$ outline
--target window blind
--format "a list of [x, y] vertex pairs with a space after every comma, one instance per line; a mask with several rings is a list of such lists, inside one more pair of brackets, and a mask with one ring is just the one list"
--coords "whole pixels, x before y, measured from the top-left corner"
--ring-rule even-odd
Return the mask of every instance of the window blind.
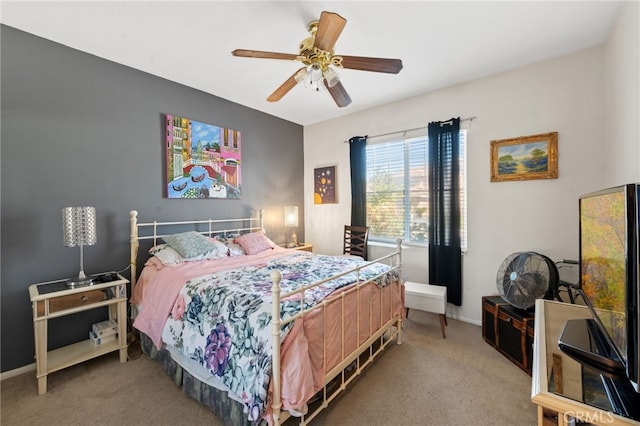
[[[367, 224], [370, 229], [370, 239], [374, 241], [393, 242], [399, 237], [406, 242], [421, 244], [427, 244], [429, 219], [428, 204], [428, 140], [425, 135], [416, 137], [367, 144], [366, 152], [367, 206]], [[461, 235], [463, 250], [466, 250], [466, 130], [460, 130], [460, 183], [461, 219]]]

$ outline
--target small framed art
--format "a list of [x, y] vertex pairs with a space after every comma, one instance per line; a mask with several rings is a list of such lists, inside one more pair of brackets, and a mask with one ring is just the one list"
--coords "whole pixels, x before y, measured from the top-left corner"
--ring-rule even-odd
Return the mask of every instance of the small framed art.
[[337, 203], [336, 168], [338, 166], [332, 165], [333, 166], [318, 167], [314, 169], [314, 204], [330, 204]]
[[557, 144], [557, 131], [549, 133], [519, 137], [510, 139], [496, 140], [491, 140], [491, 181], [495, 182], [519, 180], [544, 179], [558, 179]]

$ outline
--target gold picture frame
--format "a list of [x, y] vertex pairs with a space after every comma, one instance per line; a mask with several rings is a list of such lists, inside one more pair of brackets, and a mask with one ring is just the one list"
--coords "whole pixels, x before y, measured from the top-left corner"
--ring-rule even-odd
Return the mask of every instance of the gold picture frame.
[[491, 140], [491, 182], [540, 179], [554, 179], [558, 178], [557, 146], [558, 132], [546, 133], [509, 139], [497, 140]]

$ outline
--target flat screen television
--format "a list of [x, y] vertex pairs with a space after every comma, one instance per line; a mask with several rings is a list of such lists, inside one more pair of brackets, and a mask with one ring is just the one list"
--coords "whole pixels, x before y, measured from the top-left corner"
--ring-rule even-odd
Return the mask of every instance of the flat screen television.
[[640, 184], [627, 184], [583, 195], [579, 199], [579, 236], [580, 294], [593, 313], [593, 320], [568, 321], [559, 342], [562, 350], [582, 363], [596, 368], [610, 378], [629, 380], [635, 393], [639, 392], [640, 373], [639, 344], [640, 340], [639, 327], [640, 313], [638, 308], [640, 286], [638, 273], [639, 263]]

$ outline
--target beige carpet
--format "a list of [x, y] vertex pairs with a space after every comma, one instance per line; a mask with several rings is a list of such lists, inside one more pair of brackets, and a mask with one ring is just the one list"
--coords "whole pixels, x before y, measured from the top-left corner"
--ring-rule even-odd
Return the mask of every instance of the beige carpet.
[[[437, 315], [412, 310], [404, 328], [402, 345], [391, 345], [364, 374], [311, 424], [321, 425], [536, 425], [536, 408], [530, 401], [531, 378], [482, 340], [481, 327], [450, 319], [446, 339], [442, 339]], [[0, 424], [5, 425], [180, 425], [195, 424], [220, 425], [224, 423], [202, 406], [184, 395], [160, 369], [158, 364], [144, 356], [120, 365], [116, 353], [49, 375], [49, 393], [38, 397], [35, 372], [4, 380], [1, 384]]]

